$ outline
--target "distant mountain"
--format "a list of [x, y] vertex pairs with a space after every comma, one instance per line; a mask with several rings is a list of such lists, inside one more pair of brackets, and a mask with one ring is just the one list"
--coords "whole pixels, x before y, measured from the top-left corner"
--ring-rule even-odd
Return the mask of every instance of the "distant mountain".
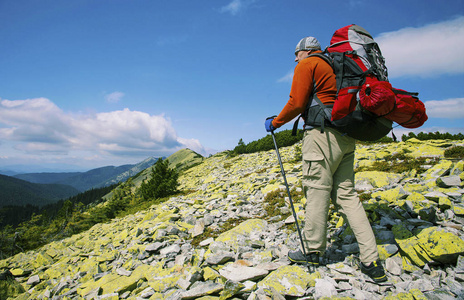
[[19, 173], [14, 171], [8, 170], [0, 170], [0, 175], [14, 176], [15, 175]]
[[151, 167], [158, 159], [159, 158], [149, 157], [143, 161], [135, 165], [134, 165], [129, 169], [110, 178], [96, 186], [97, 187], [102, 187], [111, 185], [120, 182], [122, 182], [133, 176], [134, 176], [146, 169]]
[[86, 191], [96, 187], [104, 187], [107, 180], [127, 171], [133, 167], [133, 165], [123, 165], [117, 167], [113, 166], [109, 166], [93, 169], [88, 171], [65, 179], [56, 183], [71, 185], [80, 191]]
[[0, 207], [8, 205], [21, 205], [19, 206], [30, 204], [30, 205], [41, 206], [55, 202], [61, 199], [65, 199], [78, 194], [80, 192], [71, 186], [59, 184], [41, 184], [33, 183], [9, 176], [4, 175], [0, 175]]
[[71, 172], [67, 173], [63, 172], [54, 173], [48, 172], [42, 172], [40, 173], [30, 173], [10, 175], [16, 178], [34, 183], [47, 184], [58, 183], [67, 179], [71, 177], [77, 176], [83, 173], [84, 172]]
[[13, 176], [13, 177], [34, 183], [47, 184], [56, 184], [69, 185], [82, 192], [95, 188], [103, 187], [124, 181], [130, 177], [135, 175], [154, 164], [157, 159], [153, 157], [150, 157], [139, 163], [134, 165], [129, 164], [116, 167], [114, 166], [109, 166], [93, 169], [86, 172], [51, 173], [32, 173], [20, 174]]

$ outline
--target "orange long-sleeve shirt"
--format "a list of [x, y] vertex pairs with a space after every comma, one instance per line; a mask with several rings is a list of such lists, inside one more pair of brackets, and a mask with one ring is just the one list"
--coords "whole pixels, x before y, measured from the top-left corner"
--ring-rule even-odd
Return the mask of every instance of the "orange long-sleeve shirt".
[[315, 83], [318, 98], [325, 104], [332, 104], [335, 102], [337, 89], [336, 84], [335, 75], [331, 66], [321, 58], [317, 57], [307, 57], [299, 62], [295, 68], [289, 100], [280, 113], [272, 122], [272, 124], [276, 129], [303, 113], [307, 106], [314, 84]]

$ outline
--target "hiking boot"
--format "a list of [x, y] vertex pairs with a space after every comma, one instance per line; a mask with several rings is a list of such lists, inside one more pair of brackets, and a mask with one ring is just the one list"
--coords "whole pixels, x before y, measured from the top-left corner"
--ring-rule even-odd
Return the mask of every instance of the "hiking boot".
[[384, 269], [379, 260], [378, 260], [371, 263], [367, 266], [362, 263], [360, 264], [361, 266], [361, 271], [372, 279], [373, 279], [375, 283], [378, 283], [387, 281], [387, 277], [386, 277]]
[[293, 251], [289, 251], [288, 254], [289, 261], [300, 264], [306, 264], [308, 261], [308, 264], [318, 268], [319, 264], [319, 253], [317, 252], [307, 253], [305, 259], [305, 255], [304, 255], [301, 250], [297, 250]]

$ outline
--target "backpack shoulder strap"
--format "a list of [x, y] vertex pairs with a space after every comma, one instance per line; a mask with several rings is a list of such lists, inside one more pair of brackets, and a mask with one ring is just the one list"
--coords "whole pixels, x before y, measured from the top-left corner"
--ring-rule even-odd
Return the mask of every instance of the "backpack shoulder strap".
[[333, 70], [333, 60], [328, 56], [324, 54], [325, 52], [325, 51], [321, 53], [314, 53], [307, 56], [308, 57], [318, 57], [322, 59], [328, 63], [332, 68]]

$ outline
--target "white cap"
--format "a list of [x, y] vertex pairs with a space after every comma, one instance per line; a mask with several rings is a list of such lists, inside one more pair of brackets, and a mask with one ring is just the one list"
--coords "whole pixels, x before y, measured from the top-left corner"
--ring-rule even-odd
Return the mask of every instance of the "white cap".
[[316, 38], [312, 37], [304, 37], [306, 38], [301, 39], [299, 43], [297, 45], [295, 50], [295, 54], [300, 51], [319, 50], [321, 50], [321, 47], [319, 42]]

